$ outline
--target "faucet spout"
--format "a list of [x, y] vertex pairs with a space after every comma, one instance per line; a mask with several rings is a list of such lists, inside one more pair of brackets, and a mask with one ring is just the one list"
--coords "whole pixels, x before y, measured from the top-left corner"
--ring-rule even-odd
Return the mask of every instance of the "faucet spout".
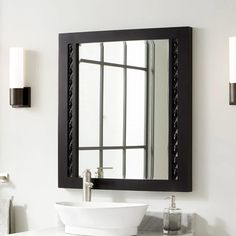
[[83, 173], [83, 201], [91, 201], [91, 188], [93, 188], [93, 183], [91, 181], [91, 171], [88, 169], [86, 169]]

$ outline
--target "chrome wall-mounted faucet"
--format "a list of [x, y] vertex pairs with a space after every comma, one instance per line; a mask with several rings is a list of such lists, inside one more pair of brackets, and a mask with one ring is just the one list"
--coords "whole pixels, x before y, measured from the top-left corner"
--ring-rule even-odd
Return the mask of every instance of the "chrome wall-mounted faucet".
[[91, 171], [88, 169], [86, 169], [83, 173], [83, 201], [91, 201], [91, 188], [93, 188], [93, 183], [91, 181]]

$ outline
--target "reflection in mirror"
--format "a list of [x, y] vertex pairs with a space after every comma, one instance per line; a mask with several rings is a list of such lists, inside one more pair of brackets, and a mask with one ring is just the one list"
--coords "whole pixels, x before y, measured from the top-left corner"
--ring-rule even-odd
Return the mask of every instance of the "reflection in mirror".
[[144, 68], [146, 68], [147, 60], [147, 42], [145, 41], [128, 41], [127, 43], [126, 41], [127, 47], [127, 64], [130, 65], [139, 67]]
[[82, 176], [82, 172], [87, 168], [92, 170], [95, 178], [152, 179], [169, 179], [169, 173], [168, 167], [169, 159], [169, 119], [169, 40], [148, 40], [146, 41], [110, 42], [102, 43], [91, 43], [81, 44], [79, 48], [79, 167], [79, 176]]
[[104, 46], [104, 61], [107, 62], [115, 63], [119, 64], [123, 64], [124, 57], [123, 42], [107, 42], [103, 44]]
[[[100, 98], [99, 90], [99, 86], [100, 75], [99, 77], [100, 69], [98, 65], [84, 63], [80, 63], [80, 68], [79, 94], [80, 105], [79, 110], [79, 146], [83, 147], [84, 146], [99, 146], [99, 96]], [[86, 133], [89, 132], [89, 135]]]
[[122, 154], [122, 150], [104, 150], [103, 155], [103, 167], [104, 165], [105, 169], [103, 169], [103, 178], [122, 178], [122, 160], [123, 162]]
[[129, 179], [144, 179], [145, 177], [145, 159], [144, 161], [145, 156], [144, 149], [129, 149], [131, 150], [127, 150], [126, 161], [126, 178]]
[[167, 40], [159, 40], [155, 45], [156, 54], [155, 59], [156, 76], [154, 88], [155, 95], [153, 108], [154, 112], [154, 126], [153, 124], [154, 130], [154, 135], [153, 144], [154, 148], [153, 179], [168, 179], [168, 174], [169, 176], [168, 169], [169, 169], [168, 160], [169, 127], [169, 82], [169, 63], [168, 65], [169, 57], [169, 44]]
[[101, 44], [97, 43], [90, 43], [88, 44], [83, 44], [83, 47], [80, 47], [80, 58], [92, 60], [97, 61], [101, 60], [100, 59], [100, 49], [99, 45]]
[[144, 71], [137, 70], [127, 69], [127, 133], [126, 137], [127, 137], [126, 141], [127, 145], [132, 146], [138, 145], [142, 146], [145, 145], [145, 116], [146, 110], [145, 112], [146, 104], [146, 95], [147, 97], [146, 87], [147, 73]]
[[123, 69], [116, 67], [104, 66], [104, 88], [103, 111], [103, 146], [122, 146], [123, 132], [123, 94], [124, 81], [123, 80]]
[[97, 167], [99, 164], [99, 151], [95, 150], [96, 151], [92, 150], [86, 151], [88, 150], [84, 150], [79, 152], [80, 159], [79, 172], [81, 175], [81, 177], [84, 171], [84, 170], [89, 169], [94, 173], [97, 171]]

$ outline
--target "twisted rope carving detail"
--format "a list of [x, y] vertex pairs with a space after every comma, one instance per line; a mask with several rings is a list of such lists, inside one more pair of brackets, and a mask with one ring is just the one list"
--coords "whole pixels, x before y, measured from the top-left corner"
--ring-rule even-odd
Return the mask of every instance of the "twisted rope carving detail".
[[178, 60], [179, 48], [178, 39], [174, 39], [172, 42], [172, 73], [173, 77], [172, 86], [172, 122], [173, 120], [172, 132], [173, 136], [172, 137], [172, 171], [172, 178], [173, 180], [177, 180], [179, 179], [178, 174], [178, 161], [179, 157], [178, 148], [178, 76], [179, 78], [178, 71]]
[[69, 44], [68, 47], [68, 159], [67, 164], [68, 162], [67, 175], [68, 177], [72, 177], [73, 173], [72, 172], [72, 167], [73, 167], [72, 163], [73, 157], [72, 159], [73, 151], [73, 133], [72, 112], [73, 106], [72, 97], [73, 82], [74, 78], [73, 67], [74, 62], [73, 61], [73, 48], [71, 44]]

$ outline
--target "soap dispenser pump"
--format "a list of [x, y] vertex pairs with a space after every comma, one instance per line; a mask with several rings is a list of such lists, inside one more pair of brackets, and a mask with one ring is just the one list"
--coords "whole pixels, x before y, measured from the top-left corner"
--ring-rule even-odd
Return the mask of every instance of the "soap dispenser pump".
[[169, 203], [169, 208], [165, 208], [164, 210], [163, 221], [163, 233], [166, 235], [178, 235], [181, 229], [181, 210], [180, 208], [176, 208], [175, 197], [176, 196], [172, 195], [171, 196], [167, 198], [170, 202]]

